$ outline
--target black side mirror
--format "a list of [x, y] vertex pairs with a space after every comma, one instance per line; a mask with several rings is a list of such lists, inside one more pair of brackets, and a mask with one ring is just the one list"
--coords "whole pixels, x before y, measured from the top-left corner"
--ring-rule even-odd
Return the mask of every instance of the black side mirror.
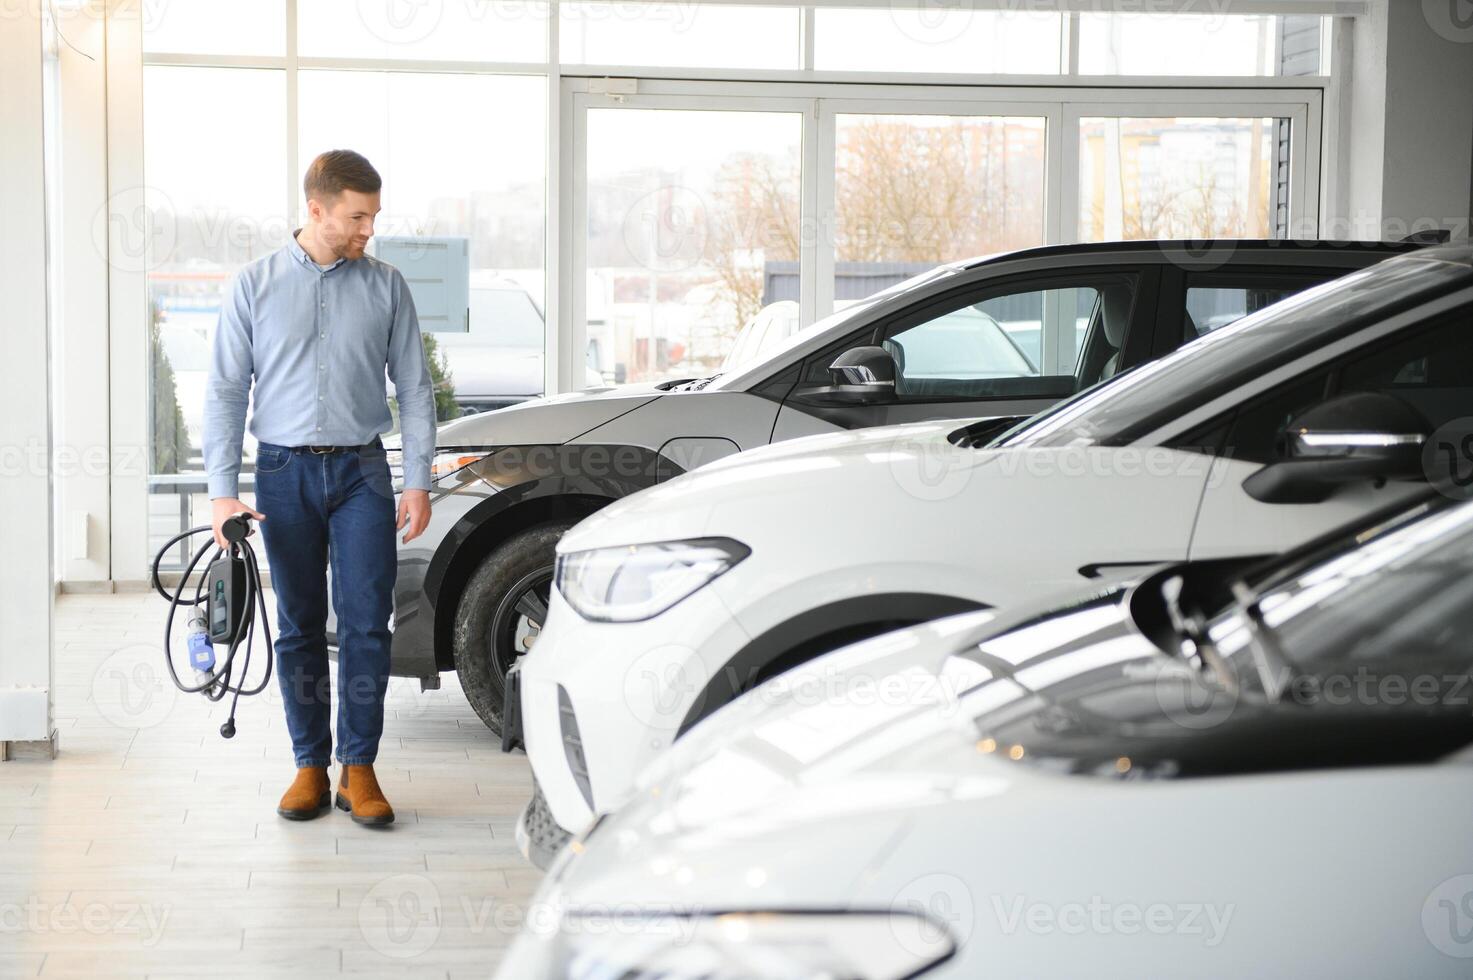
[[1269, 503], [1313, 503], [1323, 501], [1345, 484], [1367, 480], [1380, 484], [1391, 479], [1426, 479], [1422, 461], [1423, 447], [1431, 433], [1431, 425], [1415, 408], [1389, 394], [1362, 392], [1337, 396], [1311, 407], [1292, 419], [1281, 436], [1279, 451], [1283, 458], [1260, 469], [1245, 480], [1243, 488], [1252, 498]]
[[829, 367], [832, 385], [809, 389], [796, 396], [799, 400], [822, 404], [866, 405], [895, 401], [897, 368], [894, 357], [885, 348], [878, 346], [861, 346], [841, 353]]

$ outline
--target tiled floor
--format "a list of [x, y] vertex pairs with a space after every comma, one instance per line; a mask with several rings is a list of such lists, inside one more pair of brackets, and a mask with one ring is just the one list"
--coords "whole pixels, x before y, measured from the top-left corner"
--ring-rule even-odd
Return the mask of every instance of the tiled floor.
[[392, 682], [377, 772], [398, 817], [383, 831], [357, 827], [341, 810], [301, 824], [277, 817], [274, 806], [294, 772], [278, 691], [241, 701], [234, 740], [217, 734], [227, 706], [177, 692], [165, 674], [159, 647], [165, 604], [154, 595], [60, 596], [55, 661], [60, 756], [54, 761], [19, 759], [0, 764], [0, 976], [150, 977], [293, 976], [486, 977], [511, 939], [539, 875], [515, 851], [512, 825], [531, 788], [524, 755], [505, 755], [463, 699], [453, 674], [439, 692], [420, 693], [417, 683]]

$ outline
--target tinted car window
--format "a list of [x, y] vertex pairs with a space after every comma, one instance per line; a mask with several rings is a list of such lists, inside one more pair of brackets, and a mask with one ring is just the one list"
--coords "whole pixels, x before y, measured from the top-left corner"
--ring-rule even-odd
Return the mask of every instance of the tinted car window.
[[1467, 264], [1438, 260], [1427, 252], [1386, 262], [1310, 289], [1202, 337], [1170, 353], [1050, 409], [1000, 437], [995, 445], [1026, 446], [1124, 443], [1208, 401], [1365, 325], [1463, 284], [1473, 278]]
[[[1176, 632], [1152, 642], [1150, 621], [1163, 620], [1162, 574], [1142, 582], [1133, 593], [1118, 591], [991, 636], [963, 655], [989, 668], [995, 677], [962, 694], [962, 705], [974, 712], [979, 751], [1063, 773], [1135, 778], [1174, 778], [1435, 761], [1473, 746], [1473, 651], [1465, 643], [1473, 622], [1473, 504], [1442, 505], [1413, 520], [1367, 529], [1308, 562], [1293, 556], [1287, 575], [1256, 579], [1273, 583], [1247, 608], [1235, 606], [1209, 620], [1206, 631], [1235, 684], [1184, 659]], [[1261, 611], [1254, 629], [1247, 610]]]
[[1337, 368], [1318, 372], [1274, 392], [1239, 411], [1230, 428], [1223, 455], [1265, 463], [1281, 457], [1280, 441], [1293, 416], [1334, 393], [1371, 391], [1389, 394], [1408, 402], [1423, 414], [1431, 430], [1468, 413], [1473, 404], [1473, 335], [1466, 313], [1458, 313], [1427, 329], [1352, 358]]

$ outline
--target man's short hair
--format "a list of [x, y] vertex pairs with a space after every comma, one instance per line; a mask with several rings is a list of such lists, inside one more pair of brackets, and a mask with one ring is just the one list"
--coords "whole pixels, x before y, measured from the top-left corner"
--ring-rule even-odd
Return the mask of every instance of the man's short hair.
[[304, 189], [307, 199], [331, 200], [344, 190], [350, 190], [362, 193], [375, 193], [381, 190], [382, 179], [376, 170], [363, 155], [351, 150], [337, 149], [320, 153], [307, 168], [304, 180]]

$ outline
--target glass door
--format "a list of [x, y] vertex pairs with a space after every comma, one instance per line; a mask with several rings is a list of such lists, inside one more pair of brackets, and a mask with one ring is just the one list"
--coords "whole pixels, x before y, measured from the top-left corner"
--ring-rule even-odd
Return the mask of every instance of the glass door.
[[737, 355], [758, 353], [764, 336], [773, 341], [802, 320], [800, 288], [802, 262], [804, 105], [800, 100], [623, 95], [575, 94], [573, 215], [567, 229], [572, 241], [572, 349], [585, 351], [584, 363], [572, 366], [576, 387], [703, 378], [732, 368]]

